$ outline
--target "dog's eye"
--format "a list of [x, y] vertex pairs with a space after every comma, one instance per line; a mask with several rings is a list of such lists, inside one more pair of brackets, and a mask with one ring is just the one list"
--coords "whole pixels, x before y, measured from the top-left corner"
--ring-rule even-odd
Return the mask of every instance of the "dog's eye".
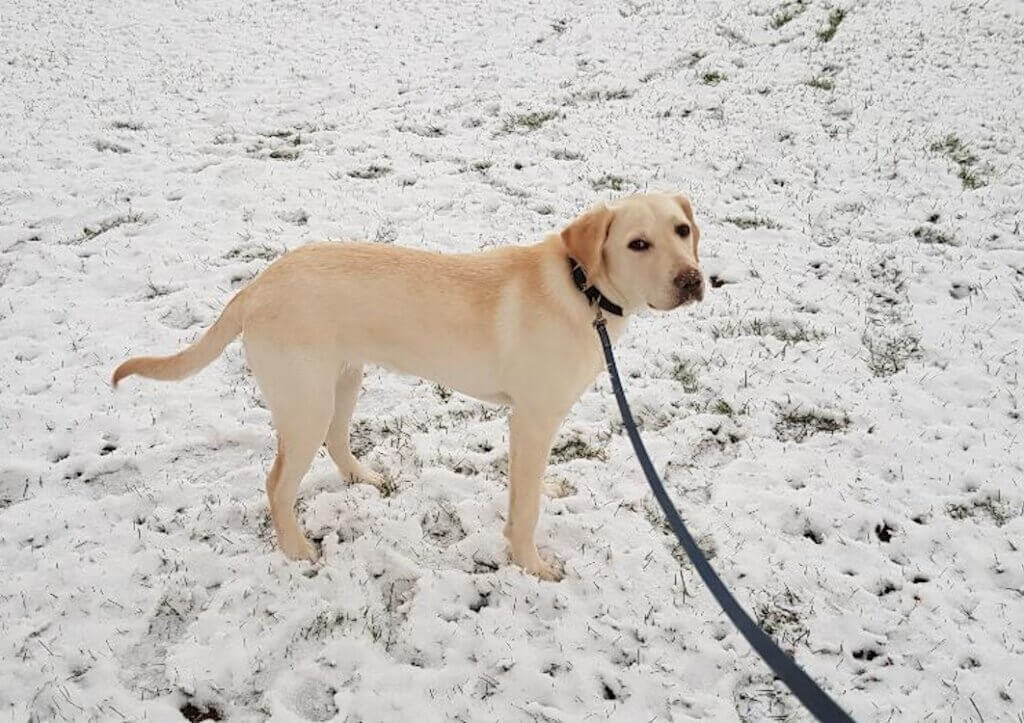
[[628, 244], [629, 249], [636, 251], [644, 251], [650, 248], [651, 244], [645, 240], [641, 239], [634, 239]]
[[686, 238], [690, 235], [691, 229], [689, 224], [684, 223], [677, 226], [675, 229], [676, 234], [682, 238]]

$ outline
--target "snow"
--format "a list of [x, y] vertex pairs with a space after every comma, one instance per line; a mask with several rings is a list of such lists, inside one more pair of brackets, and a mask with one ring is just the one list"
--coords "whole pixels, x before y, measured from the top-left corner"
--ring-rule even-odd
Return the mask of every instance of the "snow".
[[203, 374], [176, 385], [132, 381], [113, 394], [108, 374], [126, 355], [177, 350], [213, 320], [232, 292], [282, 252], [313, 240], [359, 238], [453, 251], [534, 242], [597, 200], [647, 188], [687, 191], [701, 224], [704, 265], [717, 284], [699, 307], [636, 318], [616, 348], [628, 392], [649, 447], [680, 509], [734, 593], [857, 720], [1017, 720], [1024, 709], [1024, 501], [1021, 433], [1023, 312], [1024, 6], [1012, 0], [848, 4], [831, 40], [821, 38], [832, 8], [822, 3], [475, 2], [308, 3], [256, 0], [127, 3], [7, 0], [0, 10], [0, 712], [4, 720], [364, 720], [805, 720], [807, 716], [727, 622], [665, 530], [623, 433], [605, 374], [581, 397], [559, 435], [549, 472], [568, 495], [545, 501], [537, 540], [568, 572], [562, 583], [541, 583], [507, 564], [503, 543], [506, 413], [419, 381], [371, 369], [356, 414], [355, 448], [394, 480], [395, 494], [343, 484], [321, 454], [300, 492], [300, 516], [325, 553], [319, 565], [290, 564], [274, 549], [262, 484], [274, 448], [268, 419], [236, 344]]

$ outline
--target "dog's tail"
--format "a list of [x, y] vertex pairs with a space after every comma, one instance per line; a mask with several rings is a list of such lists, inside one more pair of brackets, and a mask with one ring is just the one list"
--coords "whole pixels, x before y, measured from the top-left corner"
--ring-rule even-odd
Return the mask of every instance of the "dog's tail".
[[115, 388], [124, 377], [136, 375], [158, 380], [171, 381], [180, 380], [197, 372], [212, 362], [235, 337], [242, 331], [244, 313], [242, 291], [234, 296], [216, 321], [196, 342], [174, 355], [159, 357], [134, 357], [120, 364], [114, 372], [112, 378], [112, 383]]

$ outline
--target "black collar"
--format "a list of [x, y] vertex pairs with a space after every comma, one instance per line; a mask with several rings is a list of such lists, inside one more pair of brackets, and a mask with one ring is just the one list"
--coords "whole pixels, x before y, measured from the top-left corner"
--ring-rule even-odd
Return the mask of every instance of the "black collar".
[[586, 274], [582, 266], [572, 258], [568, 258], [572, 278], [575, 285], [587, 298], [589, 302], [592, 306], [595, 302], [600, 308], [609, 313], [618, 316], [623, 316], [623, 311], [622, 307], [616, 304], [603, 295], [594, 285], [587, 286], [586, 281]]

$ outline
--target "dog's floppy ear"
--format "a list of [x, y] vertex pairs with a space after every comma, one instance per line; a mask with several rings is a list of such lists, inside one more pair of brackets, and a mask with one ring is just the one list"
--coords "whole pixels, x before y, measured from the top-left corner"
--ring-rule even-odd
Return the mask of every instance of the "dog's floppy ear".
[[588, 279], [594, 279], [600, 271], [603, 247], [608, 235], [610, 225], [614, 217], [613, 211], [604, 204], [589, 210], [572, 221], [561, 233], [561, 237], [570, 257], [582, 266]]
[[675, 200], [681, 207], [689, 220], [691, 228], [691, 235], [695, 259], [697, 256], [700, 233], [699, 228], [695, 221], [691, 204], [688, 198], [680, 193], [673, 196]]

